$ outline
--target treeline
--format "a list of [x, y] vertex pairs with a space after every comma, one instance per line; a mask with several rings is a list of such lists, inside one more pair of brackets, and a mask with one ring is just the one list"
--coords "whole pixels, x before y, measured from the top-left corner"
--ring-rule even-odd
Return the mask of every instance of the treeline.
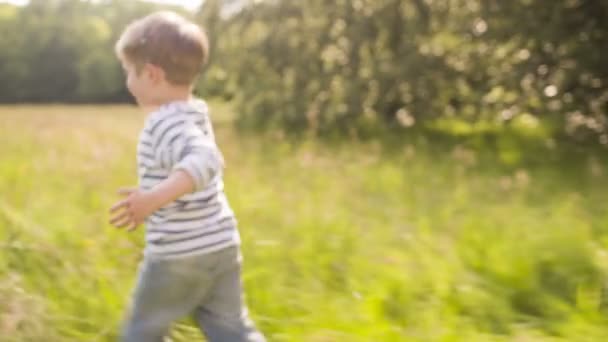
[[437, 130], [461, 135], [519, 130], [524, 134], [555, 138], [572, 137], [581, 140], [607, 143], [608, 75], [608, 2], [600, 0], [545, 1], [541, 0], [355, 0], [259, 1], [227, 20], [210, 21], [208, 17], [222, 7], [220, 0], [207, 0], [207, 11], [201, 14], [216, 35], [218, 49], [210, 85], [234, 96], [240, 104], [242, 123], [259, 127], [280, 126], [289, 131], [311, 130], [321, 134], [339, 132], [378, 136], [389, 130]]
[[[382, 135], [387, 132], [418, 131], [439, 131], [457, 135], [482, 134], [512, 130], [554, 139], [569, 138], [608, 144], [608, 64], [604, 61], [608, 48], [608, 2], [600, 0], [571, 0], [553, 1], [531, 0], [337, 0], [274, 1], [206, 0], [199, 13], [187, 13], [207, 28], [213, 47], [212, 63], [197, 89], [205, 95], [222, 96], [238, 104], [239, 122], [242, 126], [261, 129], [278, 127], [291, 133]], [[113, 55], [114, 40], [128, 21], [160, 7], [134, 0], [90, 2], [74, 0], [33, 0], [25, 8], [0, 4], [0, 102], [119, 102], [128, 100], [120, 68]]]

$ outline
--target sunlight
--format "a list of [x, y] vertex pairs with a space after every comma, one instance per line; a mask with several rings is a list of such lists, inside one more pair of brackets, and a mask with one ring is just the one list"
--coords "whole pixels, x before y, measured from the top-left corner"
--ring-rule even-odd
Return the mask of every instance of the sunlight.
[[[153, 2], [157, 3], [181, 6], [189, 10], [197, 10], [200, 6], [204, 0], [139, 0], [142, 1]], [[29, 4], [29, 0], [0, 0], [0, 4], [5, 3], [22, 6]]]
[[178, 5], [183, 7], [189, 10], [197, 10], [200, 6], [202, 4], [203, 0], [145, 0], [143, 1], [151, 2], [167, 4], [174, 5]]
[[30, 1], [28, 0], [0, 0], [0, 4], [5, 3], [22, 6], [27, 4]]

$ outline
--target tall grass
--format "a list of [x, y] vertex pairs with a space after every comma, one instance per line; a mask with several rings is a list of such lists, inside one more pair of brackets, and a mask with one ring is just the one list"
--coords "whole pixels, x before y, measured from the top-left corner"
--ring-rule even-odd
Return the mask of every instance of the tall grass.
[[[413, 144], [387, 155], [377, 144], [353, 142], [332, 148], [309, 140], [294, 146], [279, 135], [265, 136], [242, 135], [232, 129], [229, 106], [213, 104], [217, 138], [227, 160], [226, 191], [239, 220], [245, 258], [244, 276], [248, 305], [257, 324], [272, 341], [604, 341], [608, 335], [605, 304], [604, 281], [608, 271], [608, 213], [605, 198], [608, 177], [600, 159], [589, 157], [586, 163], [574, 167], [563, 162], [544, 163], [531, 169], [505, 168], [481, 159], [475, 152], [459, 146], [438, 154]], [[0, 108], [0, 341], [115, 341], [127, 306], [142, 248], [142, 230], [131, 234], [109, 227], [107, 212], [118, 187], [135, 183], [135, 141], [144, 117], [133, 108], [118, 106], [17, 106]], [[174, 341], [203, 340], [187, 319], [174, 327]]]

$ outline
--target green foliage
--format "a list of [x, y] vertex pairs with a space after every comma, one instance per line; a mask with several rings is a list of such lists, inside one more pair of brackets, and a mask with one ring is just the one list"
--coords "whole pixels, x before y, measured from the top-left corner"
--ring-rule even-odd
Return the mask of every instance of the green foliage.
[[[446, 128], [445, 134], [451, 134], [452, 127], [443, 127], [440, 121], [458, 122], [457, 134], [476, 135], [478, 126], [489, 127], [498, 132], [532, 118], [551, 130], [543, 132], [544, 138], [566, 136], [608, 144], [607, 125], [608, 69], [601, 56], [608, 45], [608, 4], [599, 0], [545, 1], [453, 0], [426, 1], [378, 0], [336, 1], [310, 1], [254, 1], [238, 13], [222, 21], [213, 21], [214, 31], [218, 33], [215, 69], [229, 76], [222, 80], [231, 95], [239, 100], [242, 125], [256, 127], [280, 127], [288, 132], [311, 131], [316, 134], [357, 133], [363, 136], [383, 134], [390, 127], [414, 128], [431, 126]], [[462, 127], [477, 127], [464, 133]]]
[[129, 99], [124, 83], [124, 76], [114, 54], [114, 43], [124, 27], [131, 21], [162, 7], [133, 0], [95, 2], [75, 0], [32, 0], [29, 5], [22, 7], [0, 4], [0, 34], [3, 38], [0, 42], [0, 102], [6, 103], [23, 102], [123, 102]]

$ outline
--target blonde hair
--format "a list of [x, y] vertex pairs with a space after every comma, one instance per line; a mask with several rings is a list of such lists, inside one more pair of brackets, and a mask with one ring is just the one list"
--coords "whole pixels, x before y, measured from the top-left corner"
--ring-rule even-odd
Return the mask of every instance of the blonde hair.
[[139, 72], [145, 63], [149, 63], [159, 66], [164, 70], [167, 81], [177, 85], [191, 85], [195, 80], [208, 60], [209, 45], [207, 36], [200, 27], [174, 12], [166, 11], [160, 11], [152, 14], [135, 21], [126, 28], [117, 42], [115, 48], [116, 54], [120, 59], [134, 64]]

